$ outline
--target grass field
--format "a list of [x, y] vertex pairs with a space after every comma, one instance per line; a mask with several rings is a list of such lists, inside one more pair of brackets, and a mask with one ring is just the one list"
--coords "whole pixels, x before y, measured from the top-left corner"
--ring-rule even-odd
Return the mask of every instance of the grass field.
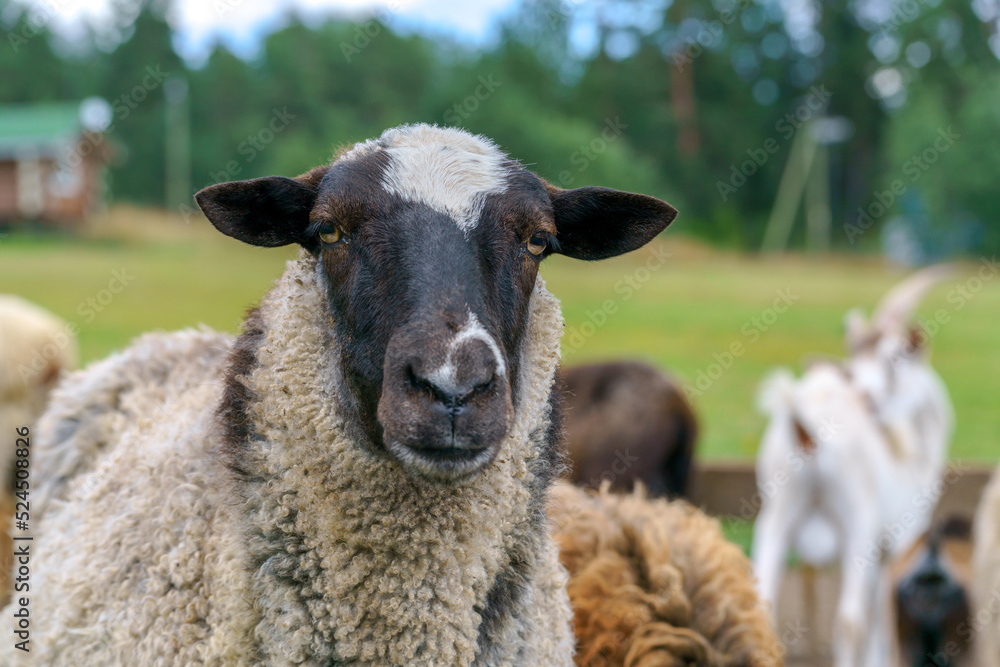
[[[870, 309], [887, 288], [906, 274], [873, 258], [802, 255], [758, 257], [711, 250], [670, 233], [664, 239], [632, 255], [601, 263], [584, 263], [558, 257], [548, 260], [542, 272], [551, 290], [562, 299], [566, 319], [565, 360], [570, 363], [619, 357], [647, 359], [667, 369], [697, 392], [693, 399], [704, 425], [700, 454], [712, 458], [753, 457], [764, 422], [753, 409], [755, 387], [763, 375], [778, 364], [797, 368], [808, 355], [841, 355], [842, 314], [853, 305]], [[134, 336], [148, 330], [170, 330], [200, 324], [235, 332], [243, 313], [281, 272], [284, 261], [294, 255], [294, 250], [250, 248], [216, 234], [204, 220], [196, 218], [189, 224], [152, 212], [119, 208], [81, 237], [13, 234], [0, 238], [0, 291], [20, 294], [78, 325], [83, 360], [92, 361], [124, 346]], [[941, 310], [950, 320], [933, 335], [934, 363], [950, 389], [957, 413], [957, 430], [951, 453], [954, 458], [996, 460], [1000, 451], [1000, 284], [996, 272], [984, 267], [985, 282], [973, 277], [983, 264], [971, 261], [961, 266], [954, 282], [936, 289], [920, 312], [924, 320]]]

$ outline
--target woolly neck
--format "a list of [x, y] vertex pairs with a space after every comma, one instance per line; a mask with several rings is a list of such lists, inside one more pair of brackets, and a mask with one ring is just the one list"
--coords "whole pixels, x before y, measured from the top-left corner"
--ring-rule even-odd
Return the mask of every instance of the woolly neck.
[[[525, 631], [517, 625], [532, 597], [524, 586], [555, 554], [543, 514], [544, 494], [551, 478], [552, 456], [545, 443], [550, 425], [549, 398], [558, 362], [562, 320], [558, 303], [539, 277], [530, 299], [528, 321], [522, 345], [513, 425], [492, 465], [464, 483], [443, 486], [408, 476], [396, 461], [364, 446], [346, 420], [339, 356], [321, 263], [303, 252], [263, 300], [259, 310], [261, 335], [252, 372], [240, 379], [252, 396], [247, 412], [252, 427], [241, 465], [252, 473], [241, 480], [245, 528], [261, 620], [254, 632], [268, 657], [317, 664], [471, 664], [478, 654]], [[511, 584], [504, 610], [495, 610], [496, 587]], [[482, 627], [489, 618], [495, 619], [487, 632]]]

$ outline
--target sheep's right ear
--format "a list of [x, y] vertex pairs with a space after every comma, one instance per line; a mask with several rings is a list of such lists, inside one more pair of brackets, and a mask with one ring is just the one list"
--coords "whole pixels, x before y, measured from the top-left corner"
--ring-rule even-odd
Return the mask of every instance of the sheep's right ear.
[[605, 259], [638, 249], [660, 234], [676, 217], [678, 211], [665, 202], [649, 196], [599, 187], [583, 187], [575, 189], [562, 189], [547, 183], [546, 188], [552, 205], [559, 253], [578, 259], [589, 260]]
[[196, 193], [195, 198], [199, 206], [211, 223], [222, 233], [251, 245], [273, 247], [306, 242], [305, 233], [309, 223], [309, 215], [315, 204], [320, 181], [327, 171], [327, 167], [319, 167], [294, 179], [276, 176], [224, 183], [209, 186]]

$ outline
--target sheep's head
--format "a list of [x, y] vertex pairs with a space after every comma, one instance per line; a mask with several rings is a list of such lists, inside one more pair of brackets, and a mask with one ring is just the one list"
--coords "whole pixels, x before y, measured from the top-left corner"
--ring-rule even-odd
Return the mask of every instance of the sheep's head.
[[459, 480], [483, 469], [492, 461], [510, 427], [529, 302], [541, 260], [554, 253], [595, 261], [639, 248], [663, 230], [677, 215], [672, 206], [651, 197], [602, 188], [558, 189], [509, 159], [490, 141], [459, 130], [417, 125], [388, 130], [381, 138], [356, 145], [336, 159], [297, 178], [271, 177], [209, 186], [195, 196], [210, 221], [225, 234], [256, 246], [299, 244], [318, 257], [324, 269], [345, 384], [352, 395], [358, 421], [376, 447], [394, 456], [409, 473], [437, 481]]

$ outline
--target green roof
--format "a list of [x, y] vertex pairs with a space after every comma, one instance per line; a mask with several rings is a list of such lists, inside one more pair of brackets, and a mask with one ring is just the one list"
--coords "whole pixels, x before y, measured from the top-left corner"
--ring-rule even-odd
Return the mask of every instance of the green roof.
[[23, 151], [36, 151], [42, 153], [51, 153], [74, 141], [81, 131], [82, 127], [79, 116], [80, 103], [58, 103], [11, 105], [0, 105], [0, 153], [7, 155], [19, 153]]

